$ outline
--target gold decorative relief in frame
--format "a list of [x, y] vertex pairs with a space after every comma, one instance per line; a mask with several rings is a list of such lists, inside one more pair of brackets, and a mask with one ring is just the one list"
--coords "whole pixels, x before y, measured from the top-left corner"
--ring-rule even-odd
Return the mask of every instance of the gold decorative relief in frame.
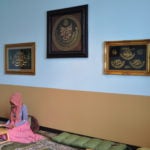
[[117, 41], [108, 41], [104, 42], [104, 73], [107, 74], [129, 75], [150, 75], [150, 39], [146, 39], [142, 40], [135, 40]]
[[35, 73], [35, 43], [33, 42], [29, 42], [31, 43], [24, 43], [10, 44], [6, 44], [5, 47], [5, 73], [8, 74], [17, 74], [34, 75]]
[[88, 57], [88, 5], [80, 5], [82, 6], [77, 6], [73, 7], [47, 11], [47, 58], [64, 58], [73, 57], [71, 58], [78, 57]]

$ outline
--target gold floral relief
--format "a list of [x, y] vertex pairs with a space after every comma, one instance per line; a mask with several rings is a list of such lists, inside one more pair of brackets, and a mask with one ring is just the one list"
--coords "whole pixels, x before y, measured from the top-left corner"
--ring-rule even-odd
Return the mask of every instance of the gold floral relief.
[[150, 75], [150, 70], [149, 66], [150, 62], [150, 40], [135, 40], [133, 41], [108, 41], [104, 43], [104, 52], [105, 56], [104, 67], [104, 73], [107, 74], [120, 74], [139, 75]]

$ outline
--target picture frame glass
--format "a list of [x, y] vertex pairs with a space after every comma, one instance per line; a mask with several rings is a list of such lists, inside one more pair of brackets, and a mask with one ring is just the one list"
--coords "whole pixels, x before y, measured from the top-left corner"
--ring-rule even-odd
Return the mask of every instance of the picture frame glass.
[[31, 53], [31, 49], [27, 47], [23, 48], [10, 48], [8, 52], [8, 69], [10, 70], [14, 70], [14, 69], [18, 70], [25, 69], [25, 70], [27, 69], [31, 69], [32, 65], [31, 67], [31, 59], [32, 55]]

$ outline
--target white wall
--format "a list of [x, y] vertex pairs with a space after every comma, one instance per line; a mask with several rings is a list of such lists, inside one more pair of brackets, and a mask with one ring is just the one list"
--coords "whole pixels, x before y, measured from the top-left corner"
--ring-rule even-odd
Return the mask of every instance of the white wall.
[[[43, 87], [87, 91], [130, 94], [137, 95], [145, 95], [150, 96], [150, 77], [146, 76], [104, 75], [103, 72], [103, 42], [110, 40], [123, 40], [146, 39], [150, 38], [150, 1], [148, 0], [76, 0], [6, 0], [0, 0], [0, 67], [0, 84], [24, 85], [26, 86]], [[89, 5], [89, 18], [88, 16], [89, 24], [89, 38], [88, 42], [89, 50], [89, 58], [64, 58], [46, 59], [46, 12], [49, 10], [53, 10], [75, 6], [87, 4]], [[26, 42], [36, 42], [36, 76], [24, 75], [9, 75], [4, 73], [4, 45], [11, 43], [23, 43]]]

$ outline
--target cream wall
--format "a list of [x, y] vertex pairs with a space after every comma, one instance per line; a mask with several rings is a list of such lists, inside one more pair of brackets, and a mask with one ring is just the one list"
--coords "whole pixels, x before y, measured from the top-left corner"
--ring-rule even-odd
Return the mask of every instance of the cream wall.
[[48, 88], [42, 88], [22, 86], [0, 85], [1, 96], [0, 105], [0, 117], [8, 117], [9, 107], [8, 99], [11, 94], [17, 91], [22, 92], [24, 99], [24, 103], [26, 103], [29, 109], [29, 113], [37, 117], [41, 126], [67, 131], [100, 138], [121, 142], [138, 146], [143, 146], [150, 147], [150, 97], [148, 96], [125, 95], [117, 94], [110, 94], [94, 92], [88, 92], [65, 90], [60, 90]]

